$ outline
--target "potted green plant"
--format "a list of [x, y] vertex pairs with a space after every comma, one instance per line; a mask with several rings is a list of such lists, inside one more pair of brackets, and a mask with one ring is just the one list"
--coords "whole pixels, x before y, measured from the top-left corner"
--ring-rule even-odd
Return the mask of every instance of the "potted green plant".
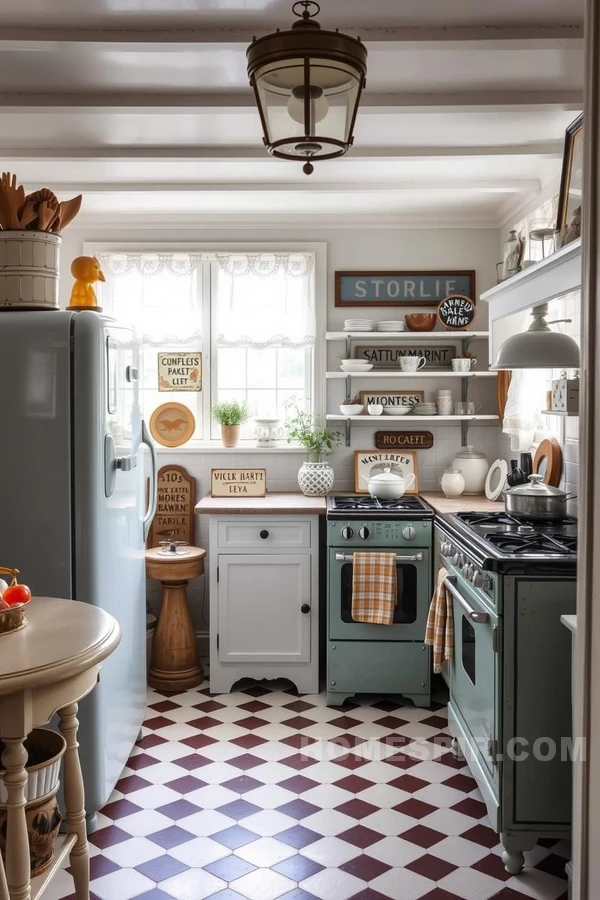
[[339, 434], [326, 428], [317, 428], [315, 417], [296, 408], [294, 417], [286, 422], [287, 438], [288, 443], [295, 441], [304, 446], [307, 452], [307, 459], [300, 468], [298, 475], [298, 483], [303, 493], [310, 496], [321, 496], [326, 494], [331, 490], [334, 480], [334, 472], [328, 462], [323, 461], [323, 456], [332, 450], [333, 446], [339, 444]]
[[212, 408], [212, 418], [221, 425], [221, 433], [223, 445], [228, 448], [232, 448], [236, 446], [239, 440], [239, 432], [240, 426], [246, 422], [249, 416], [249, 412], [246, 403], [235, 400], [215, 403]]

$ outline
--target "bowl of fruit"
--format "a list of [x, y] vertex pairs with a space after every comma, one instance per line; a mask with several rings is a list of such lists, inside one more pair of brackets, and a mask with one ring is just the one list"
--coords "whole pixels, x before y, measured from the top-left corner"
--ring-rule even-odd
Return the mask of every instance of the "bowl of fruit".
[[18, 631], [25, 627], [28, 623], [26, 616], [26, 608], [31, 598], [31, 591], [27, 586], [18, 582], [17, 577], [19, 570], [14, 568], [0, 567], [0, 575], [10, 575], [10, 583], [0, 577], [0, 636]]

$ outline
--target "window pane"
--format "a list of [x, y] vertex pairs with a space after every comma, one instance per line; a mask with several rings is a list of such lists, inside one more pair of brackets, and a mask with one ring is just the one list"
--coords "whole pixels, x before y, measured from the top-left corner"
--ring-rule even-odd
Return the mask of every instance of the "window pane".
[[306, 351], [302, 348], [295, 349], [281, 348], [278, 352], [278, 386], [281, 388], [299, 388], [304, 390], [306, 373]]
[[277, 350], [273, 349], [248, 349], [247, 353], [248, 377], [248, 388], [274, 388], [276, 383]]
[[217, 352], [217, 364], [220, 375], [219, 380], [219, 388], [245, 390], [246, 382], [246, 350], [241, 348], [239, 349], [219, 348]]

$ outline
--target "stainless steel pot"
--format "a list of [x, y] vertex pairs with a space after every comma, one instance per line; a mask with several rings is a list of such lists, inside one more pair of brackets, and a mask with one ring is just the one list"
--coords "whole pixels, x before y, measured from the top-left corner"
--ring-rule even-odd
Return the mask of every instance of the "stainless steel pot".
[[536, 520], [558, 520], [567, 516], [566, 504], [568, 500], [574, 499], [576, 495], [571, 494], [543, 483], [543, 475], [531, 475], [527, 484], [516, 486], [504, 492], [505, 508], [507, 513], [517, 518]]

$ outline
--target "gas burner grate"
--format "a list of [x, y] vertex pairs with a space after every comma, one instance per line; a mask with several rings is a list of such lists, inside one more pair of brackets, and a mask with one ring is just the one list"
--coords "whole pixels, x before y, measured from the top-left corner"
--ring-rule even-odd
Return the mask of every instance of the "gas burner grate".
[[542, 530], [548, 528], [561, 527], [577, 524], [577, 520], [573, 517], [567, 516], [559, 520], [547, 520], [549, 521], [519, 519], [506, 513], [490, 513], [460, 512], [455, 515], [467, 525], [472, 526], [515, 526], [519, 527], [530, 526], [537, 530]]
[[347, 496], [337, 496], [333, 498], [332, 508], [337, 511], [408, 511], [421, 511], [425, 508], [423, 502], [417, 496], [405, 496], [397, 500], [389, 500], [374, 498], [370, 496], [361, 497]]
[[503, 553], [522, 556], [543, 554], [548, 556], [565, 555], [575, 555], [577, 551], [577, 537], [559, 536], [555, 537], [547, 534], [539, 534], [528, 535], [517, 533], [504, 534], [486, 533], [485, 539]]

